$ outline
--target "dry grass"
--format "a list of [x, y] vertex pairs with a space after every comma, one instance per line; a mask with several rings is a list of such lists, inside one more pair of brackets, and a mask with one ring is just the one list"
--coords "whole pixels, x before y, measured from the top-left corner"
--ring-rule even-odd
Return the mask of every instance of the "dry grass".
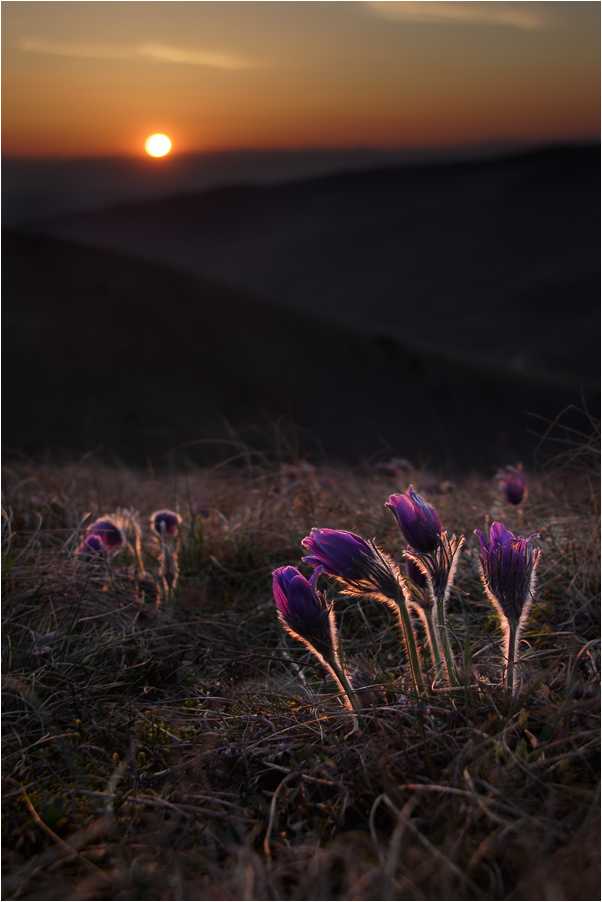
[[[399, 560], [401, 545], [396, 525], [383, 506], [391, 492], [407, 490], [407, 480], [388, 481], [368, 473], [248, 465], [157, 474], [99, 465], [93, 458], [76, 465], [14, 464], [5, 474], [3, 645], [4, 791], [4, 899], [596, 899], [599, 892], [599, 557], [598, 494], [591, 468], [562, 467], [529, 477], [529, 496], [519, 510], [504, 503], [492, 481], [473, 474], [449, 493], [431, 497], [447, 530], [468, 535], [450, 605], [457, 657], [466, 659], [466, 686], [454, 696], [444, 690], [423, 699], [413, 698], [394, 620], [385, 605], [342, 597], [335, 603], [344, 655], [374, 673], [386, 689], [359, 730], [312, 658], [277, 623], [270, 571], [301, 559], [300, 541], [313, 526], [347, 529], [372, 539]], [[499, 628], [480, 586], [473, 531], [497, 519], [526, 536], [539, 531], [543, 550], [536, 601], [523, 643], [522, 693], [513, 704], [500, 686]], [[183, 516], [180, 581], [174, 601], [158, 609], [137, 597], [134, 573], [115, 558], [107, 576], [90, 574], [74, 555], [86, 523], [121, 506], [141, 511], [146, 569], [156, 575], [158, 550], [146, 526], [151, 511], [170, 506]], [[417, 486], [425, 474], [411, 474]]]

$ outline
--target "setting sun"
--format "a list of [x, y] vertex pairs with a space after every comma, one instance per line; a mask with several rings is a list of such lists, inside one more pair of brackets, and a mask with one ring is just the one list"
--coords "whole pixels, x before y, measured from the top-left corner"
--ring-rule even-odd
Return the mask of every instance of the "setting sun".
[[163, 156], [169, 152], [171, 148], [171, 143], [168, 137], [162, 134], [154, 134], [148, 138], [145, 144], [146, 151], [152, 156], [157, 157]]

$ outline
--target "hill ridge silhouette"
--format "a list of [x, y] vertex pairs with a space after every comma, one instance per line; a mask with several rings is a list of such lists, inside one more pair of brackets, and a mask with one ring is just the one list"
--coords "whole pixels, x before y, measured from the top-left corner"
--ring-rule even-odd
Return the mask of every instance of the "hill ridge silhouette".
[[276, 299], [300, 310], [314, 310], [366, 329], [400, 333], [415, 343], [473, 354], [527, 371], [562, 375], [585, 383], [599, 380], [599, 153], [594, 147], [559, 148], [470, 163], [411, 166], [334, 174], [277, 185], [226, 186], [203, 193], [121, 205], [87, 215], [67, 216], [37, 224], [36, 231], [164, 263], [183, 271]]
[[[334, 324], [326, 319], [155, 264], [53, 238], [4, 231], [5, 373], [12, 375], [4, 383], [4, 444], [25, 453], [39, 453], [53, 445], [81, 452], [101, 444], [129, 460], [141, 462], [179, 445], [229, 437], [234, 429], [255, 446], [269, 447], [279, 418], [290, 418], [306, 441], [299, 449], [354, 463], [384, 450], [454, 468], [500, 464], [532, 452], [533, 441], [526, 431], [535, 424], [529, 412], [552, 420], [564, 406], [581, 401], [580, 393], [562, 383], [446, 358], [444, 354], [413, 347], [390, 335]], [[595, 407], [596, 391], [588, 393]]]

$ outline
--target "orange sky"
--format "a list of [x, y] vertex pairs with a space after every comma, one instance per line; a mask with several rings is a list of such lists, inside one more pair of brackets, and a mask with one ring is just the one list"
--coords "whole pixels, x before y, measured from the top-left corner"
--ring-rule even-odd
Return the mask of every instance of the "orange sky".
[[144, 153], [144, 141], [153, 131], [170, 136], [174, 152], [228, 149], [366, 146], [388, 148], [447, 146], [503, 141], [538, 141], [598, 138], [600, 125], [600, 4], [596, 2], [138, 2], [13, 2], [2, 2], [2, 153], [14, 156], [96, 156]]

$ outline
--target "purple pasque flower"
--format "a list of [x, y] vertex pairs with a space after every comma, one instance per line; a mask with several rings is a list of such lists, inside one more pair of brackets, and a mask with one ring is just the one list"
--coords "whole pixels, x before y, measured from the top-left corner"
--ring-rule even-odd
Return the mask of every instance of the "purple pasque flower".
[[387, 604], [397, 612], [400, 619], [400, 627], [406, 644], [415, 686], [419, 691], [423, 689], [422, 678], [404, 592], [403, 582], [397, 565], [372, 542], [368, 542], [355, 534], [337, 530], [314, 528], [301, 544], [314, 553], [303, 560], [316, 568], [316, 573], [322, 570], [340, 580], [345, 594], [370, 596]]
[[331, 660], [336, 654], [336, 645], [333, 624], [332, 606], [328, 604], [324, 595], [316, 590], [316, 582], [322, 568], [316, 569], [309, 581], [293, 566], [286, 566], [273, 571], [273, 592], [281, 622], [293, 634], [307, 643], [326, 660]]
[[533, 595], [535, 571], [542, 551], [529, 544], [539, 534], [535, 534], [526, 539], [520, 535], [517, 539], [501, 522], [494, 522], [490, 529], [489, 542], [480, 530], [475, 530], [481, 545], [480, 562], [483, 582], [488, 596], [493, 604], [510, 623], [517, 624], [525, 617], [528, 612]]
[[312, 554], [302, 559], [313, 567], [322, 567], [325, 573], [338, 578], [360, 579], [364, 572], [364, 560], [373, 556], [373, 551], [369, 544], [361, 537], [349, 532], [324, 528], [313, 528], [308, 536], [302, 540], [302, 545]]
[[521, 467], [515, 468], [507, 468], [507, 471], [500, 476], [500, 487], [508, 502], [514, 505], [519, 505], [523, 500], [525, 492], [525, 479]]
[[182, 519], [177, 513], [169, 510], [160, 510], [153, 513], [150, 518], [151, 527], [156, 534], [160, 537], [170, 536], [171, 537], [177, 535], [178, 529]]
[[113, 520], [107, 517], [104, 517], [97, 520], [88, 527], [87, 533], [88, 537], [93, 535], [97, 536], [106, 550], [111, 551], [115, 551], [125, 545], [125, 537], [121, 528], [117, 526]]
[[78, 557], [86, 563], [96, 565], [106, 562], [107, 553], [105, 546], [100, 535], [93, 533], [89, 533], [80, 545], [77, 550]]
[[376, 595], [388, 602], [399, 598], [401, 591], [397, 569], [388, 556], [381, 552], [373, 542], [369, 542], [355, 534], [339, 530], [313, 528], [310, 534], [301, 543], [312, 554], [302, 559], [315, 568], [323, 569], [326, 574], [336, 577], [343, 583], [345, 591], [349, 594]]
[[407, 543], [420, 553], [429, 554], [435, 551], [440, 543], [442, 528], [441, 522], [434, 508], [424, 499], [414, 491], [413, 486], [409, 485], [408, 494], [395, 494], [390, 496], [389, 501], [386, 505], [396, 517], [400, 529]]

